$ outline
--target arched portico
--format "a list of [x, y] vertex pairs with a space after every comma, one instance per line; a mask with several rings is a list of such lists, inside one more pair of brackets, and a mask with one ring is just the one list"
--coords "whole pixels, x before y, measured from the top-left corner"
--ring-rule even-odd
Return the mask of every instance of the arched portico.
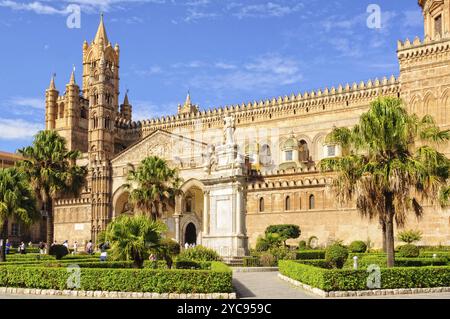
[[208, 196], [205, 196], [205, 187], [203, 183], [196, 179], [190, 179], [183, 184], [181, 188], [181, 194], [176, 197], [175, 216], [176, 239], [180, 244], [185, 245], [187, 236], [190, 235], [195, 227], [196, 239], [196, 244], [200, 244], [202, 235], [206, 233], [207, 229], [206, 225], [209, 211], [207, 203], [209, 202]]

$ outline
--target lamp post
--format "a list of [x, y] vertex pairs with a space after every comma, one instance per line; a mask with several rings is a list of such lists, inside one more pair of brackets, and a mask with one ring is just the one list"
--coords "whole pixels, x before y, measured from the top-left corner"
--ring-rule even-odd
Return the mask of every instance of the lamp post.
[[358, 269], [358, 256], [354, 256], [353, 259], [353, 269], [356, 270]]

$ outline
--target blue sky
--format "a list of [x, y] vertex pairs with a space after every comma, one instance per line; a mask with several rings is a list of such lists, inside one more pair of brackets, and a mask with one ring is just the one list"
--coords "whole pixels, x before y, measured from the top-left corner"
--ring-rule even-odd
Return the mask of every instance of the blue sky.
[[[0, 0], [0, 150], [13, 152], [31, 142], [33, 134], [44, 127], [44, 95], [52, 73], [57, 73], [56, 86], [62, 93], [74, 64], [78, 83], [81, 78], [82, 44], [85, 39], [91, 42], [97, 29], [100, 12], [104, 12], [108, 37], [113, 44], [119, 43], [121, 51], [120, 71], [122, 92], [128, 89], [136, 120], [176, 113], [178, 103], [182, 103], [189, 89], [193, 100], [203, 108], [215, 107], [286, 95], [391, 75], [399, 75], [396, 55], [397, 41], [423, 35], [423, 24], [420, 10], [416, 0], [338, 0], [136, 0], [44, 0], [38, 1]], [[378, 4], [381, 9], [381, 29], [367, 28], [368, 4]], [[66, 24], [69, 4], [78, 4], [81, 8], [81, 28], [68, 28]]]

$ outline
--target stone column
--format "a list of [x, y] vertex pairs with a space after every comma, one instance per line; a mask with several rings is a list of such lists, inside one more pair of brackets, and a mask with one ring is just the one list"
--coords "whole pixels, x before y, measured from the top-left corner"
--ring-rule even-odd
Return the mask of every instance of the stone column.
[[209, 234], [209, 224], [210, 204], [210, 193], [208, 189], [206, 192], [205, 190], [203, 194], [204, 198], [203, 201], [204, 205], [203, 212], [203, 236]]
[[181, 244], [180, 237], [180, 215], [174, 215], [175, 223], [175, 238], [178, 243]]
[[243, 191], [241, 186], [237, 186], [236, 207], [236, 227], [237, 235], [242, 235], [243, 233], [242, 224], [243, 226], [243, 208], [242, 210], [243, 204], [243, 196], [242, 191]]

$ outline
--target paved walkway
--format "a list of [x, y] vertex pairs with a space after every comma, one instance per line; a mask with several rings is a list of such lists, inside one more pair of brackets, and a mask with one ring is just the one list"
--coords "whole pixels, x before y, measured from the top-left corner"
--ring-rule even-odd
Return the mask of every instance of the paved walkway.
[[321, 298], [294, 286], [278, 278], [278, 272], [233, 272], [233, 284], [239, 298], [248, 299], [304, 299]]
[[[278, 272], [233, 272], [233, 284], [237, 293], [239, 298], [246, 299], [326, 299], [294, 286], [278, 278]], [[386, 296], [357, 297], [345, 298], [335, 298], [338, 299], [450, 299], [450, 293], [435, 293], [433, 294], [398, 295]]]

